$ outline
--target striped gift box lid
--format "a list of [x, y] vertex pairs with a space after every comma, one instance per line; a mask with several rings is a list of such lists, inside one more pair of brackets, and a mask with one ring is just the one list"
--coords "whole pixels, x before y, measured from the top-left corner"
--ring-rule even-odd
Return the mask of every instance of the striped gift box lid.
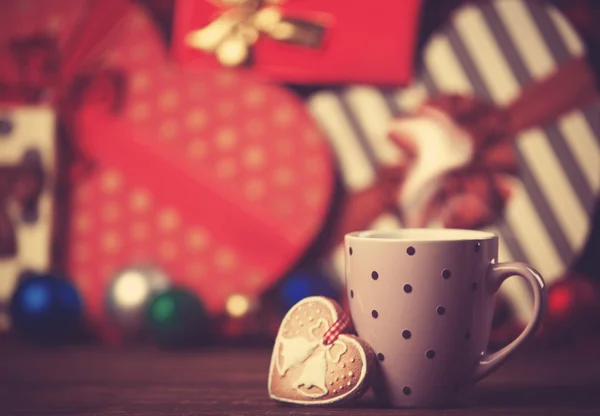
[[[320, 92], [309, 98], [309, 107], [329, 136], [347, 190], [352, 193], [374, 184], [377, 165], [396, 162], [402, 151], [387, 137], [393, 118], [415, 111], [427, 98], [443, 93], [474, 94], [499, 106], [505, 106], [521, 94], [523, 88], [550, 75], [560, 64], [585, 55], [583, 43], [564, 16], [553, 7], [523, 0], [499, 0], [481, 5], [467, 5], [456, 10], [448, 24], [432, 36], [424, 50], [422, 68], [417, 81], [407, 89], [389, 90], [354, 85], [341, 90]], [[525, 261], [540, 271], [549, 283], [558, 280], [583, 250], [591, 227], [591, 218], [600, 186], [600, 107], [598, 101], [592, 106], [568, 112], [554, 122], [521, 132], [514, 142], [520, 172], [502, 218], [486, 229], [500, 235], [500, 261]], [[525, 284], [518, 279], [510, 279], [501, 289], [512, 305], [518, 320], [525, 322], [531, 314], [531, 297]], [[397, 217], [386, 213], [371, 224], [372, 228], [394, 228], [403, 226]], [[329, 260], [329, 265], [343, 278], [343, 252], [340, 248]]]

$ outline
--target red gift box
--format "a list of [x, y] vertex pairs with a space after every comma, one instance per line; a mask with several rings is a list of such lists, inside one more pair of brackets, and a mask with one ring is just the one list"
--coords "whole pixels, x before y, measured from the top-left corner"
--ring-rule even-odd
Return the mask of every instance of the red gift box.
[[362, 83], [400, 85], [408, 82], [412, 74], [414, 48], [421, 0], [383, 1], [371, 6], [357, 0], [338, 1], [296, 0], [247, 1], [179, 0], [176, 4], [172, 52], [177, 61], [187, 66], [204, 67], [234, 66], [247, 68], [271, 80], [294, 83]]

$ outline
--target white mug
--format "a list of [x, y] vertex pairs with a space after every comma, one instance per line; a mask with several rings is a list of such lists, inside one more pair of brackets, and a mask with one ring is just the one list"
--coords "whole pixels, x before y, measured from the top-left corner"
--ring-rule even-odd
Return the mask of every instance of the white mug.
[[[379, 370], [374, 389], [377, 397], [391, 407], [445, 407], [459, 404], [473, 384], [497, 369], [516, 349], [530, 339], [541, 325], [546, 305], [545, 283], [539, 273], [524, 263], [498, 263], [498, 237], [488, 232], [470, 230], [430, 229], [405, 229], [390, 231], [364, 231], [347, 234], [345, 238], [346, 264], [346, 286], [352, 320], [358, 335], [372, 346], [379, 360]], [[531, 285], [534, 298], [534, 311], [532, 319], [518, 338], [498, 352], [486, 353], [493, 316], [495, 294], [504, 280], [512, 276], [521, 276]]]

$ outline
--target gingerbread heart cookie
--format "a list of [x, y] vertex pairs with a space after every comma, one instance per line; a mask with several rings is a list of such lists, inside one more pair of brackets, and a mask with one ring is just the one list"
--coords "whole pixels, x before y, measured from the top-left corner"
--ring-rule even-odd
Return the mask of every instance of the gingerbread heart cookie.
[[282, 402], [303, 405], [336, 405], [359, 397], [368, 387], [371, 376], [375, 368], [375, 354], [371, 347], [358, 337], [342, 333], [348, 329], [350, 320], [337, 303], [325, 297], [308, 297], [299, 302], [288, 311], [281, 324], [275, 343], [269, 371], [268, 387], [270, 398]]

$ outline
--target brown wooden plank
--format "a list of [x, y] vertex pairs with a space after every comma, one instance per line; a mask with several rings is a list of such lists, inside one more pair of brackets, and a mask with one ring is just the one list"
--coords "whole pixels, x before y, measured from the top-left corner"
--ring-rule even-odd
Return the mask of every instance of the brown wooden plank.
[[[369, 393], [350, 409], [293, 408], [279, 405], [268, 399], [266, 388], [270, 351], [266, 350], [204, 350], [181, 352], [165, 352], [146, 347], [115, 349], [96, 347], [63, 348], [52, 350], [24, 346], [6, 345], [0, 348], [0, 416], [66, 416], [79, 415], [112, 416], [145, 416], [248, 415], [259, 414], [276, 416], [296, 414], [321, 415], [431, 415], [431, 410], [405, 410], [379, 409]], [[531, 349], [517, 356], [499, 371], [479, 384], [473, 395], [473, 402], [468, 408], [440, 410], [432, 413], [443, 415], [600, 415], [600, 359], [588, 354], [541, 352]]]

